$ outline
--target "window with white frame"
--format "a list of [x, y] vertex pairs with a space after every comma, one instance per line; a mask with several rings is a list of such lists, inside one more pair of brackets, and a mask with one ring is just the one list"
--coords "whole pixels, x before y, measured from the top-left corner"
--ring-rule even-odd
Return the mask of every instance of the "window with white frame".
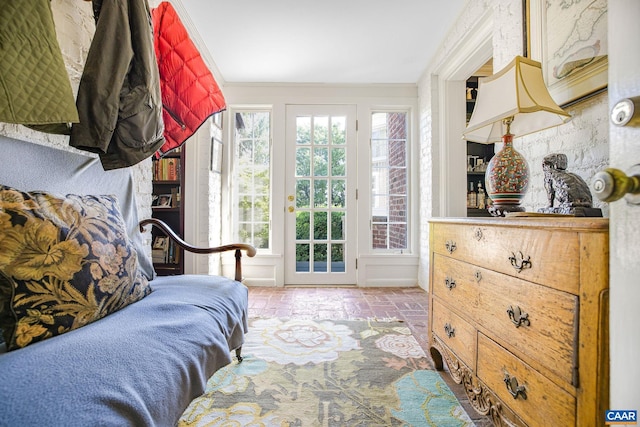
[[234, 164], [232, 180], [233, 190], [234, 233], [239, 242], [251, 244], [258, 249], [270, 249], [270, 174], [271, 152], [270, 148], [271, 136], [271, 111], [259, 110], [240, 110], [235, 112], [235, 128], [233, 145], [234, 149]]
[[371, 241], [373, 250], [407, 250], [409, 243], [408, 215], [409, 207], [408, 142], [409, 117], [406, 111], [378, 111], [372, 113], [371, 122], [371, 174]]

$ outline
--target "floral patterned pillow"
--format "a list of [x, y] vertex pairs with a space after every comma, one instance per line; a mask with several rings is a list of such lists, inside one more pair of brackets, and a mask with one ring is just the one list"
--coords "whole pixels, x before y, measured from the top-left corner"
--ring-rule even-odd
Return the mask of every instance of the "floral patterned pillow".
[[147, 279], [138, 271], [137, 254], [126, 233], [126, 227], [115, 196], [94, 196], [68, 195], [61, 197], [44, 192], [23, 192], [0, 184], [0, 325], [9, 351], [79, 328], [143, 298], [152, 291]]

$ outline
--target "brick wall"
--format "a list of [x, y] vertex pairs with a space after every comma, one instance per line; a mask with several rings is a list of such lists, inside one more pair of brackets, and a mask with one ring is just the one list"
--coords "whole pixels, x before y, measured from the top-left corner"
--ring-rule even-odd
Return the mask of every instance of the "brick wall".
[[407, 113], [388, 113], [387, 118], [387, 134], [389, 139], [387, 156], [389, 167], [389, 217], [373, 217], [372, 242], [374, 249], [407, 249], [407, 229], [406, 225], [408, 208], [407, 201], [407, 153], [406, 149], [407, 127]]
[[390, 140], [388, 157], [390, 169], [389, 172], [389, 192], [391, 196], [389, 206], [389, 249], [403, 249], [407, 247], [406, 223], [407, 219], [407, 171], [406, 167], [407, 159], [406, 145], [407, 131], [406, 113], [392, 113], [388, 115], [388, 133]]

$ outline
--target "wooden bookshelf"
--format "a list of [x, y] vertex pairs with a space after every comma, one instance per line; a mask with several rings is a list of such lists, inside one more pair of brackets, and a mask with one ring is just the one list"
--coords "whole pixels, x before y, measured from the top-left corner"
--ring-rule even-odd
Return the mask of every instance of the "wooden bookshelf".
[[[167, 154], [161, 158], [153, 160], [153, 188], [152, 217], [163, 221], [177, 233], [180, 237], [184, 237], [184, 202], [182, 198], [184, 193], [184, 146]], [[161, 231], [154, 227], [152, 231], [152, 255], [154, 267], [158, 276], [184, 274], [184, 254], [182, 249], [177, 246]]]

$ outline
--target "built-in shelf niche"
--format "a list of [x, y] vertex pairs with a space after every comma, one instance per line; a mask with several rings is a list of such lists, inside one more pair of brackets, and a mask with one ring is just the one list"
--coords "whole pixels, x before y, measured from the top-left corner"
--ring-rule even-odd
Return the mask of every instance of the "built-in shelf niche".
[[[468, 194], [471, 185], [473, 185], [474, 191], [478, 191], [480, 182], [486, 191], [484, 168], [494, 154], [494, 144], [481, 144], [473, 142], [467, 142], [467, 185], [466, 190]], [[466, 122], [468, 123], [475, 107], [475, 103], [477, 96], [478, 82], [479, 78], [489, 76], [493, 74], [493, 61], [491, 58], [466, 81]], [[491, 216], [486, 208], [478, 208], [477, 200], [475, 206], [467, 202], [467, 217], [480, 217]]]

